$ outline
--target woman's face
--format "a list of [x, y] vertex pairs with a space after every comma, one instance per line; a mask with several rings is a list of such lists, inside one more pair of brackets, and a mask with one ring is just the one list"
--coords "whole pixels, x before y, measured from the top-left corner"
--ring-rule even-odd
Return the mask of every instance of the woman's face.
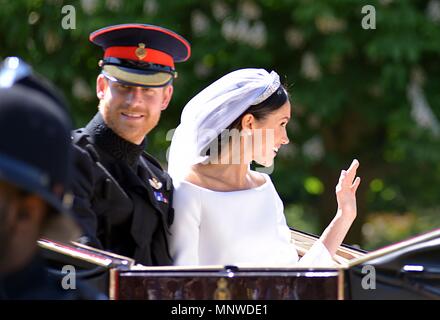
[[291, 107], [289, 100], [283, 106], [272, 112], [263, 119], [259, 120], [254, 119], [251, 129], [253, 146], [252, 155], [252, 160], [264, 166], [269, 167], [273, 164], [274, 159], [282, 145], [289, 143], [286, 127], [290, 119]]

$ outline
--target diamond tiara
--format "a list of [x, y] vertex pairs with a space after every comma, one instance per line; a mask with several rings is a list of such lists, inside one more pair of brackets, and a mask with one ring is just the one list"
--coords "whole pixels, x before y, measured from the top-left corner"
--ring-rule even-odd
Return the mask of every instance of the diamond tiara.
[[252, 105], [256, 105], [262, 102], [268, 98], [279, 88], [280, 84], [280, 80], [279, 76], [275, 71], [271, 71], [270, 75], [272, 79], [272, 82], [266, 89], [255, 101]]

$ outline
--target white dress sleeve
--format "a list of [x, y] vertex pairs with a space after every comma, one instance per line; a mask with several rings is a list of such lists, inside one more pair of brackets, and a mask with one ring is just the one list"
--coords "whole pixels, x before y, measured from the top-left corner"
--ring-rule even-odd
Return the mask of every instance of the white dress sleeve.
[[200, 191], [185, 184], [181, 184], [175, 187], [173, 200], [174, 216], [174, 221], [171, 227], [171, 234], [169, 237], [170, 252], [174, 261], [174, 265], [199, 265], [199, 236], [201, 212]]
[[311, 267], [335, 267], [336, 264], [328, 250], [319, 238], [299, 261], [298, 266]]

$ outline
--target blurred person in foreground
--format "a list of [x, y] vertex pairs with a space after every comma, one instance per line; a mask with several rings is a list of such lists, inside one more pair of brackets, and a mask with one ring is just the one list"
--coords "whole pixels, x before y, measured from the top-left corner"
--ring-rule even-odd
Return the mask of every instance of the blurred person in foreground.
[[72, 201], [72, 196], [67, 188], [71, 174], [72, 164], [71, 141], [70, 135], [71, 122], [61, 95], [43, 78], [33, 73], [30, 67], [17, 57], [11, 57], [6, 59], [0, 67], [0, 299], [12, 300], [19, 299], [33, 300], [38, 299], [97, 299], [106, 298], [78, 280], [75, 289], [64, 289], [62, 285], [62, 277], [48, 272], [47, 266], [37, 244], [38, 239], [45, 238], [56, 241], [66, 242], [76, 237], [80, 233], [69, 212]]

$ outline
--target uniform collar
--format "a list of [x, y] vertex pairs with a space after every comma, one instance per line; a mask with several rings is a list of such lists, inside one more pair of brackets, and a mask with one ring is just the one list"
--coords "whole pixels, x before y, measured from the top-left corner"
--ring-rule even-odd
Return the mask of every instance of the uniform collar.
[[101, 149], [108, 153], [116, 159], [126, 163], [131, 167], [136, 166], [142, 153], [145, 149], [147, 142], [146, 137], [140, 145], [134, 144], [124, 139], [118, 135], [111, 129], [107, 125], [99, 111], [92, 120], [88, 124], [85, 129], [90, 136], [93, 142]]

